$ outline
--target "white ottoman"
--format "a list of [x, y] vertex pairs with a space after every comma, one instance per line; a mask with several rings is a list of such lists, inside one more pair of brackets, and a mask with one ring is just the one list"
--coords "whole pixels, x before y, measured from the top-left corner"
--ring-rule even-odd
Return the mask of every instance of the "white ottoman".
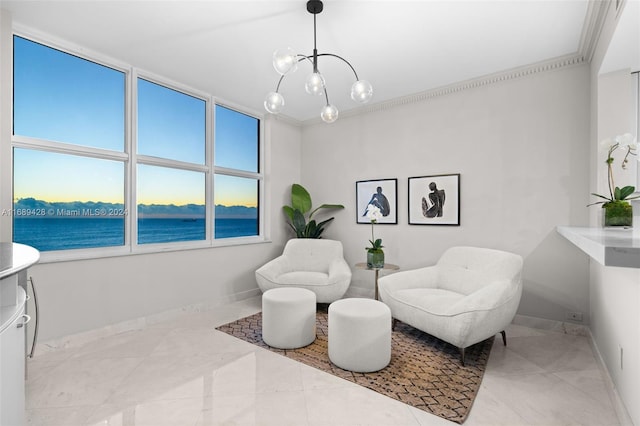
[[356, 298], [348, 298], [331, 303], [328, 310], [328, 351], [331, 362], [343, 369], [358, 372], [371, 372], [381, 370], [389, 364], [391, 357], [391, 311], [386, 304], [372, 299]]
[[262, 297], [262, 335], [264, 342], [273, 347], [283, 349], [291, 349], [306, 346], [312, 343], [316, 337], [316, 294], [310, 290], [299, 288], [275, 288], [265, 292]]

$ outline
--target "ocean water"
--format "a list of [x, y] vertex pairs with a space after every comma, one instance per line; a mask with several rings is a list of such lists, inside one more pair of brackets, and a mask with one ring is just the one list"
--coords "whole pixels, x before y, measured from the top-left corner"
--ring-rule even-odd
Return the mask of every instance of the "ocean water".
[[[41, 251], [118, 246], [124, 244], [124, 231], [125, 223], [123, 218], [16, 218], [14, 220], [14, 242], [30, 245]], [[205, 219], [189, 220], [170, 218], [138, 219], [138, 244], [200, 240], [205, 240]], [[258, 224], [257, 219], [216, 219], [214, 228], [216, 239], [258, 235]]]

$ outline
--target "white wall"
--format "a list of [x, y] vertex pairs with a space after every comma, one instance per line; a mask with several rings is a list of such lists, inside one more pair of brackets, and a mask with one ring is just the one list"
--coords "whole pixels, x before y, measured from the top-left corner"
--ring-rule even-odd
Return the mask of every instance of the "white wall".
[[291, 183], [300, 180], [300, 129], [275, 120], [268, 120], [266, 130], [268, 141], [266, 147], [267, 175], [267, 214], [272, 242], [268, 243], [99, 259], [41, 264], [31, 267], [30, 274], [36, 282], [39, 299], [41, 328], [39, 334], [40, 342], [145, 317], [192, 304], [218, 305], [259, 293], [253, 271], [267, 261], [281, 253], [286, 237], [286, 228], [281, 216], [281, 205], [287, 202], [284, 194], [288, 193]]
[[[343, 203], [347, 209], [335, 214], [336, 219], [327, 230], [327, 236], [343, 241], [347, 260], [352, 264], [365, 260], [365, 247], [370, 236], [370, 225], [355, 224], [355, 181], [398, 177], [398, 225], [376, 225], [376, 236], [383, 239], [387, 261], [407, 269], [434, 263], [446, 248], [456, 245], [477, 245], [513, 251], [525, 257], [524, 291], [519, 314], [565, 321], [566, 311], [582, 311], [588, 324], [588, 260], [555, 232], [556, 225], [586, 225], [588, 218], [586, 205], [588, 201], [589, 69], [585, 65], [531, 74], [524, 77], [460, 91], [425, 101], [341, 119], [330, 125], [321, 124], [305, 127], [303, 131], [302, 176], [316, 203]], [[447, 173], [461, 173], [461, 227], [407, 225], [407, 177]], [[366, 271], [355, 271], [351, 291], [358, 293], [371, 292], [373, 277]]]

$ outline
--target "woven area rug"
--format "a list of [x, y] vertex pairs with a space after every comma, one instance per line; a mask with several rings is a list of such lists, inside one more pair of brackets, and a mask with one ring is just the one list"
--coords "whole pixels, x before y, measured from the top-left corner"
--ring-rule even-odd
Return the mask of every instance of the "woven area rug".
[[458, 349], [447, 343], [398, 321], [392, 336], [392, 352], [390, 364], [383, 370], [371, 373], [357, 373], [344, 370], [331, 363], [328, 357], [328, 317], [325, 307], [319, 309], [316, 316], [317, 326], [317, 338], [310, 346], [292, 350], [284, 350], [272, 348], [262, 341], [261, 313], [256, 314], [216, 328], [233, 336], [365, 387], [384, 395], [451, 421], [462, 423], [466, 418], [479, 389], [494, 338], [489, 339], [467, 348], [465, 356], [465, 366], [460, 365], [460, 357]]

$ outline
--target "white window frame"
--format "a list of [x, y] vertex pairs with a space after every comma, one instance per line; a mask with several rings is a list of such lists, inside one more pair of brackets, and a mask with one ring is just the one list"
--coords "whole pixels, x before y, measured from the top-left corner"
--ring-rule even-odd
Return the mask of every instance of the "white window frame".
[[[130, 215], [125, 217], [125, 237], [123, 246], [47, 251], [41, 253], [41, 263], [107, 257], [242, 245], [267, 242], [266, 234], [265, 199], [266, 188], [265, 179], [265, 121], [263, 115], [219, 99], [210, 94], [195, 90], [187, 86], [155, 74], [128, 65], [80, 47], [74, 46], [32, 33], [27, 30], [14, 28], [11, 39], [13, 44], [13, 36], [18, 36], [60, 51], [124, 73], [125, 77], [125, 144], [122, 152], [14, 135], [11, 129], [11, 163], [13, 163], [13, 148], [23, 148], [124, 162], [124, 204]], [[206, 225], [205, 240], [143, 244], [137, 244], [137, 164], [167, 167], [177, 169], [205, 173], [205, 221]], [[199, 164], [137, 154], [137, 84], [138, 78], [193, 96], [206, 102], [205, 163]], [[214, 205], [214, 177], [216, 173], [255, 179], [258, 183], [258, 236], [251, 236], [214, 239], [215, 212]], [[251, 172], [214, 166], [214, 142], [215, 108], [217, 104], [257, 119], [259, 123], [258, 148], [258, 172]], [[10, 231], [13, 236], [13, 220]], [[13, 170], [11, 180], [13, 189]]]

